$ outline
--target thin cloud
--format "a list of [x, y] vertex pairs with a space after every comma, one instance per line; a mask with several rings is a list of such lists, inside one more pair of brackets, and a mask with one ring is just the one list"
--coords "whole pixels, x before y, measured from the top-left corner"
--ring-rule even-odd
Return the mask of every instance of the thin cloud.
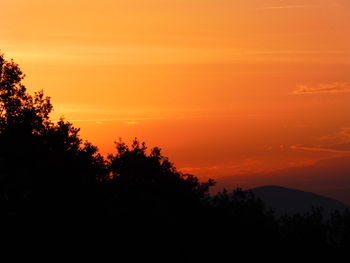
[[346, 144], [341, 144], [325, 146], [312, 146], [296, 145], [292, 145], [289, 149], [296, 150], [313, 151], [322, 152], [341, 153], [346, 153], [346, 154], [350, 153], [350, 143], [344, 143]]
[[283, 6], [269, 6], [263, 7], [260, 9], [265, 10], [273, 10], [290, 9], [298, 9], [310, 7], [313, 7], [313, 5], [285, 5]]
[[325, 135], [318, 138], [317, 139], [318, 141], [325, 142], [333, 142], [333, 144], [339, 144], [350, 143], [350, 127], [343, 127], [338, 131], [332, 134]]
[[349, 127], [345, 127], [343, 128], [342, 128], [338, 131], [334, 133], [322, 136], [315, 139], [319, 142], [318, 143], [313, 145], [306, 145], [300, 144], [291, 146], [290, 149], [297, 150], [311, 151], [326, 152], [334, 153], [349, 154], [350, 152], [350, 129]]
[[133, 121], [127, 121], [126, 123], [129, 125], [135, 125], [139, 122]]
[[[94, 122], [97, 124], [103, 124], [104, 122], [115, 121], [121, 121], [126, 122], [126, 123], [131, 125], [139, 123], [137, 122], [139, 121], [158, 120], [165, 120], [169, 118], [161, 117], [141, 117], [139, 118], [105, 118], [87, 119], [67, 119], [67, 121], [72, 122]], [[61, 119], [57, 119], [53, 121], [56, 122], [57, 122]]]
[[262, 162], [258, 160], [251, 158], [247, 158], [233, 163], [232, 162], [224, 164], [217, 164], [209, 166], [185, 167], [181, 167], [178, 169], [184, 173], [194, 173], [201, 176], [218, 177], [223, 176], [229, 171], [229, 173], [234, 175], [254, 173], [258, 172], [261, 173], [266, 172], [271, 170], [266, 167], [264, 167]]
[[332, 93], [332, 94], [339, 93], [349, 93], [350, 91], [350, 82], [334, 82], [336, 83], [321, 84], [315, 87], [306, 85], [297, 85], [294, 91], [293, 90], [293, 94], [299, 95], [306, 94], [311, 94]]

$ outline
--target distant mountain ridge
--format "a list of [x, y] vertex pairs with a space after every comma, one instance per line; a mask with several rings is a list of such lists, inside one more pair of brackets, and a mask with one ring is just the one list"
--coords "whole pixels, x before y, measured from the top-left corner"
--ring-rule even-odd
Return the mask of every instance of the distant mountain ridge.
[[217, 184], [212, 190], [213, 194], [224, 189], [233, 189], [238, 187], [244, 189], [251, 189], [265, 185], [272, 186], [274, 185], [283, 186], [293, 189], [300, 189], [306, 191], [333, 198], [342, 202], [350, 206], [350, 156], [340, 157], [320, 160], [310, 165], [291, 167], [264, 173], [236, 174], [216, 178]]
[[340, 211], [344, 211], [350, 207], [339, 201], [331, 198], [319, 195], [309, 192], [277, 186], [264, 186], [251, 189], [255, 196], [261, 199], [265, 204], [267, 208], [271, 208], [275, 211], [275, 215], [278, 217], [285, 214], [290, 215], [297, 213], [306, 213], [311, 211], [313, 206], [314, 208], [321, 207], [322, 206], [325, 218], [328, 218], [332, 212], [336, 210]]

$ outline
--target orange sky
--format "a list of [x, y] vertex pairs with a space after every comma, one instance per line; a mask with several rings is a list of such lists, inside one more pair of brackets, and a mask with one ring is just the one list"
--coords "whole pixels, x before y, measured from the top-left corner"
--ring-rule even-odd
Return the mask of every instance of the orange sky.
[[160, 146], [178, 168], [198, 175], [219, 177], [241, 173], [254, 173], [310, 163], [319, 159], [350, 154], [350, 0], [137, 0], [0, 0], [0, 48], [7, 58], [13, 58], [27, 75], [25, 83], [30, 91], [43, 89], [52, 99], [55, 110], [53, 118], [57, 119], [62, 115], [82, 129], [82, 136], [97, 145], [103, 153], [113, 152], [114, 142], [120, 136], [129, 143], [135, 136], [152, 146]]

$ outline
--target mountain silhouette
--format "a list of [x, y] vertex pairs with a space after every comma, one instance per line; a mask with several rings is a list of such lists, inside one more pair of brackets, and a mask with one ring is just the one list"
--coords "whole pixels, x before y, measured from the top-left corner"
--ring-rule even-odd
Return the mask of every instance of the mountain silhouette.
[[287, 187], [293, 189], [299, 189], [304, 191], [311, 192], [324, 196], [330, 197], [340, 201], [350, 206], [350, 175], [350, 156], [345, 156], [343, 157], [332, 158], [320, 160], [310, 165], [291, 167], [265, 173], [248, 174], [244, 174], [221, 177], [216, 179], [217, 183], [214, 189], [212, 189], [213, 193], [220, 191], [224, 188], [229, 189], [235, 187], [239, 187], [243, 189], [251, 189], [258, 187], [269, 185], [278, 185]]
[[298, 213], [302, 214], [311, 212], [312, 208], [322, 208], [325, 219], [329, 218], [330, 214], [337, 210], [342, 212], [350, 208], [350, 207], [334, 199], [312, 193], [294, 189], [286, 188], [278, 186], [261, 186], [263, 187], [258, 187], [251, 190], [255, 195], [263, 201], [268, 208], [272, 208], [274, 211], [276, 216], [279, 217], [283, 215], [292, 215]]

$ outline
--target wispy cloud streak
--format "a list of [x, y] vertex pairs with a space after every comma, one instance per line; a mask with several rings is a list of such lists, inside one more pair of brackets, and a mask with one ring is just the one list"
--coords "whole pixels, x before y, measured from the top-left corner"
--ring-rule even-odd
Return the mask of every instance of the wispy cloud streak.
[[322, 147], [324, 146], [310, 146], [296, 145], [292, 145], [290, 148], [290, 149], [295, 150], [314, 151], [321, 152], [340, 153], [350, 153], [349, 145], [345, 145], [335, 145], [327, 147], [328, 146]]
[[304, 94], [310, 94], [329, 93], [346, 93], [350, 92], [350, 82], [334, 82], [336, 83], [321, 84], [315, 87], [310, 86], [306, 85], [297, 85], [294, 91], [293, 90], [293, 94], [299, 95]]
[[283, 6], [269, 6], [263, 7], [260, 9], [265, 10], [273, 10], [290, 9], [298, 9], [310, 7], [313, 7], [313, 5], [285, 5]]

